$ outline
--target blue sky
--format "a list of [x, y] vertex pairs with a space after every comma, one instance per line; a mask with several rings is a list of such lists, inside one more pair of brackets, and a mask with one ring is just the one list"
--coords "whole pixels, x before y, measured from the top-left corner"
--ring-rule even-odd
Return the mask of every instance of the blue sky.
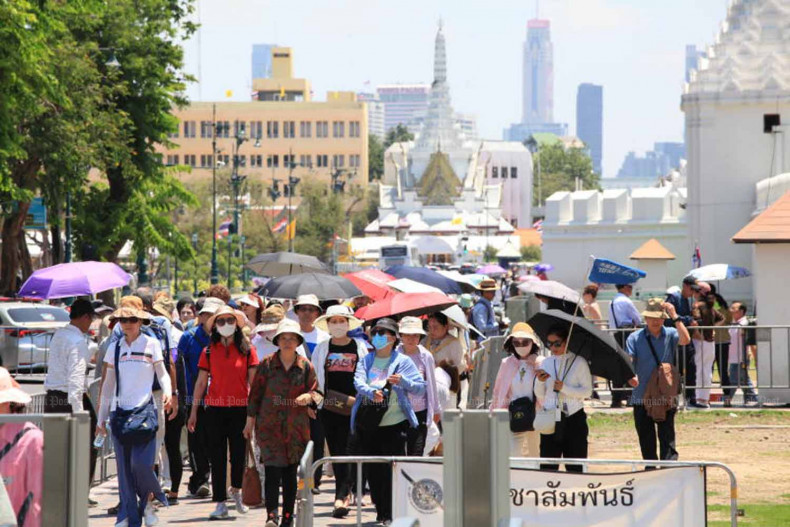
[[[202, 82], [188, 89], [191, 100], [226, 100], [225, 90], [233, 90], [233, 100], [249, 100], [251, 81], [251, 48], [253, 43], [276, 43], [294, 48], [294, 75], [311, 79], [316, 99], [323, 100], [327, 90], [370, 90], [378, 84], [431, 82], [433, 45], [438, 19], [444, 20], [448, 59], [448, 74], [454, 110], [476, 115], [481, 138], [501, 139], [503, 128], [521, 118], [521, 58], [527, 20], [535, 17], [535, 1], [495, 0], [199, 0], [201, 35], [185, 43], [187, 70], [197, 76], [199, 63]], [[578, 84], [588, 82], [604, 85], [604, 177], [614, 177], [627, 151], [645, 152], [656, 141], [683, 141], [683, 115], [679, 108], [683, 84], [685, 44], [711, 45], [726, 14], [727, 0], [542, 0], [539, 15], [550, 20], [554, 48], [555, 120], [569, 123], [571, 132], [575, 131], [575, 101]]]

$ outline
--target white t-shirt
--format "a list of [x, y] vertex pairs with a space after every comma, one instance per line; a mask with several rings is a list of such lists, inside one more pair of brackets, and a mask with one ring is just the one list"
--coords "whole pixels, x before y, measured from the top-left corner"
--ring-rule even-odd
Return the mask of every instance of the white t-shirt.
[[[257, 335], [251, 339], [251, 341], [256, 350], [258, 361], [261, 362], [266, 357], [276, 352], [279, 348], [272, 343], [268, 338]], [[299, 346], [296, 351], [299, 354], [306, 358], [307, 358], [303, 346]]]
[[308, 359], [310, 359], [317, 345], [322, 342], [331, 339], [328, 333], [314, 326], [313, 330], [310, 332], [302, 332], [305, 342], [300, 348], [304, 352]]
[[[116, 380], [120, 377], [120, 386], [119, 397], [114, 397], [112, 407], [113, 411], [119, 404], [122, 409], [130, 409], [140, 406], [148, 401], [152, 396], [152, 388], [155, 375], [155, 364], [163, 361], [163, 353], [158, 339], [142, 334], [129, 346], [124, 338], [120, 339], [119, 369]], [[115, 343], [107, 351], [103, 361], [114, 369], [115, 365]]]
[[533, 368], [529, 367], [525, 360], [519, 360], [519, 368], [511, 383], [511, 401], [524, 397], [528, 397], [532, 400], [535, 401], [533, 390], [535, 376]]
[[452, 397], [450, 390], [451, 383], [452, 381], [450, 375], [445, 372], [443, 368], [437, 366], [434, 370], [437, 389], [437, 396], [440, 411], [442, 411], [455, 408], [455, 397]]

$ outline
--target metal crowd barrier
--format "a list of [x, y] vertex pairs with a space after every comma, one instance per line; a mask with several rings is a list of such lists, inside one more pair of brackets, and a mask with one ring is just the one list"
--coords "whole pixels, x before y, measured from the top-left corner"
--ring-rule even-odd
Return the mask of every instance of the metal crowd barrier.
[[[32, 373], [36, 371], [43, 371], [48, 361], [49, 351], [52, 338], [57, 328], [44, 329], [40, 328], [20, 326], [0, 326], [0, 357], [1, 365], [12, 371], [19, 373]], [[20, 359], [24, 360], [25, 366], [19, 367]]]

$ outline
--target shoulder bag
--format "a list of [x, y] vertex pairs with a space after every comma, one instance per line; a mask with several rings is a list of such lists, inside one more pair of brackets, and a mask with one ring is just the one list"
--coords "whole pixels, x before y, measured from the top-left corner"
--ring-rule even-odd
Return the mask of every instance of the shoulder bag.
[[[128, 410], [121, 408], [119, 403], [112, 415], [110, 424], [112, 432], [124, 445], [132, 445], [143, 444], [153, 439], [158, 429], [158, 421], [157, 412], [152, 396], [147, 402], [137, 407]], [[120, 400], [120, 380], [119, 361], [121, 341], [117, 341], [115, 351], [116, 398]]]
[[[383, 394], [383, 400], [380, 402], [375, 402], [371, 399], [363, 398], [362, 402], [357, 411], [355, 423], [357, 428], [369, 432], [378, 428], [389, 406], [390, 393], [392, 386], [388, 381], [381, 390]], [[393, 373], [397, 373], [397, 367]]]
[[260, 506], [263, 502], [261, 480], [256, 465], [254, 452], [251, 439], [246, 442], [245, 469], [242, 484], [242, 500], [245, 505], [252, 507]]
[[534, 430], [535, 409], [534, 392], [534, 388], [537, 376], [533, 377], [533, 400], [525, 396], [511, 401], [508, 407], [510, 427], [511, 432], [516, 433], [530, 431]]

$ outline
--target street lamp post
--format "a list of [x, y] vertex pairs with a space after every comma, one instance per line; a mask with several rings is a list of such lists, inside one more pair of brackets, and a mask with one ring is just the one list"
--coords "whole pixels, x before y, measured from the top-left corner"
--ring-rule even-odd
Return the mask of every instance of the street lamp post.
[[216, 104], [214, 104], [212, 114], [212, 208], [212, 250], [210, 280], [211, 284], [217, 284], [219, 281], [219, 275], [217, 245], [217, 189], [216, 182], [217, 154], [217, 136], [222, 128], [223, 131], [225, 126], [218, 126], [216, 119]]
[[292, 198], [295, 192], [296, 185], [300, 182], [300, 178], [293, 177], [293, 169], [297, 166], [295, 162], [292, 149], [289, 149], [289, 173], [287, 189], [288, 203], [288, 226], [286, 231], [288, 235], [288, 251], [293, 253], [293, 240], [295, 236], [295, 230], [291, 232], [292, 224]]
[[65, 246], [65, 252], [64, 259], [65, 263], [70, 263], [72, 260], [72, 246], [73, 248], [72, 229], [71, 204], [71, 194], [69, 190], [66, 194], [66, 204], [65, 227], [65, 235], [66, 239]]
[[193, 282], [193, 292], [196, 297], [198, 292], [197, 277], [197, 259], [196, 259], [198, 247], [198, 236], [197, 232], [193, 233], [191, 238], [192, 244], [194, 250], [193, 263], [194, 267]]
[[232, 266], [232, 248], [233, 236], [240, 232], [239, 223], [239, 196], [240, 188], [246, 177], [238, 174], [240, 162], [239, 150], [241, 146], [247, 139], [243, 130], [237, 128], [234, 138], [235, 138], [233, 158], [233, 168], [231, 176], [231, 183], [233, 195], [233, 220], [228, 232], [228, 288], [231, 289], [232, 285], [232, 276], [231, 272]]

